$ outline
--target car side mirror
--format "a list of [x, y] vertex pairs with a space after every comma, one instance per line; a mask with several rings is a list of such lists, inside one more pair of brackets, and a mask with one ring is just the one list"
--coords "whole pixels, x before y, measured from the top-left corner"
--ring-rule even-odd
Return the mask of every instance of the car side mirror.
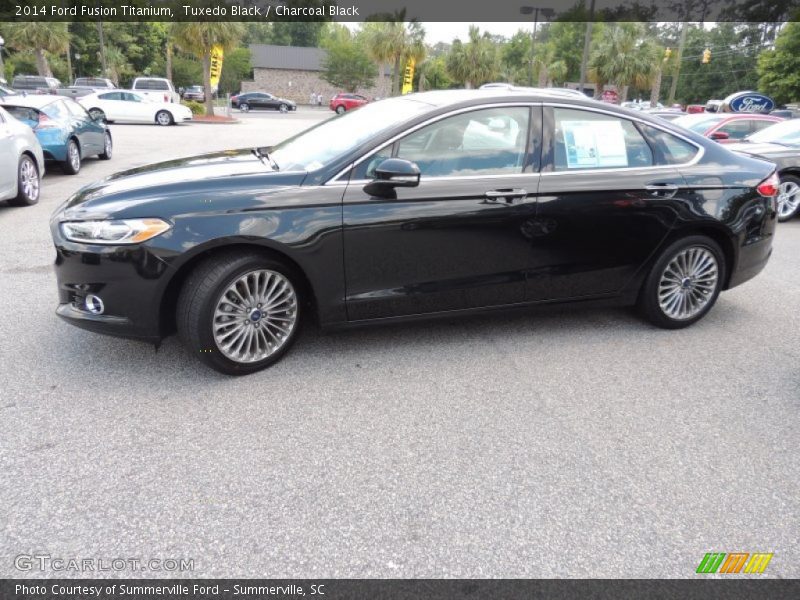
[[419, 185], [420, 179], [420, 170], [416, 164], [407, 160], [396, 158], [388, 158], [380, 163], [375, 169], [375, 178], [363, 188], [365, 192], [373, 196], [389, 198], [396, 198], [396, 187], [415, 187]]
[[91, 119], [96, 122], [102, 123], [106, 123], [106, 118], [104, 114], [102, 113], [96, 112], [98, 113], [90, 114]]
[[720, 131], [716, 131], [712, 133], [711, 132], [710, 138], [714, 140], [728, 140], [730, 137], [728, 133]]

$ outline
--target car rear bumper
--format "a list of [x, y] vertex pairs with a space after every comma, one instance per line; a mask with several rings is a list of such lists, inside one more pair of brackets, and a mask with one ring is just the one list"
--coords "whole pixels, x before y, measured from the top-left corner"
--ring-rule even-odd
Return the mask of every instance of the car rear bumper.
[[753, 278], [763, 270], [767, 263], [772, 253], [772, 236], [770, 235], [748, 244], [740, 248], [736, 269], [732, 272], [726, 290], [735, 287]]

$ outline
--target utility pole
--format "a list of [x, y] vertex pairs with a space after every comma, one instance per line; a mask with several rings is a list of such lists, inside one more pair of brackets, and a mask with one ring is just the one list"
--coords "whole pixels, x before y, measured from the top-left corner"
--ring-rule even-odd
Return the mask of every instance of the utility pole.
[[[589, 53], [591, 42], [593, 23], [593, 19], [595, 4], [595, 0], [591, 0], [589, 15], [589, 19], [586, 24], [586, 28], [583, 52], [580, 72], [579, 91], [584, 94], [584, 88], [586, 81], [586, 75]], [[597, 89], [595, 95], [597, 97]]]
[[99, 40], [102, 75], [103, 78], [107, 77], [107, 68], [106, 53], [104, 37], [104, 32], [102, 22], [98, 20], [97, 25]]
[[674, 102], [680, 72], [682, 56], [685, 44], [689, 22], [683, 21], [676, 59], [676, 65], [673, 77], [671, 82], [668, 103], [671, 106]]

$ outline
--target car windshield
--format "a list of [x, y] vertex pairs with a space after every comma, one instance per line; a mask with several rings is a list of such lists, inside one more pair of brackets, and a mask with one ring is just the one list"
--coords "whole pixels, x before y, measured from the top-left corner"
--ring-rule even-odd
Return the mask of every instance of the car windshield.
[[406, 120], [431, 108], [429, 104], [406, 98], [393, 98], [366, 105], [357, 111], [345, 113], [341, 116], [334, 117], [279, 144], [270, 150], [270, 156], [283, 171], [301, 170], [306, 171], [316, 170], [360, 146], [377, 135]]
[[724, 115], [716, 115], [699, 114], [695, 115], [686, 115], [674, 120], [673, 123], [697, 133], [703, 134], [714, 125], [726, 118]]
[[800, 119], [792, 119], [786, 121], [777, 123], [749, 136], [746, 141], [756, 143], [775, 143], [796, 146], [800, 145]]

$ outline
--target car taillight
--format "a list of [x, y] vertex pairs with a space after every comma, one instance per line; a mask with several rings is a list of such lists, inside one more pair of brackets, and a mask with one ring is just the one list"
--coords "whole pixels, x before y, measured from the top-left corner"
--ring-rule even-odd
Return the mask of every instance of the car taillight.
[[56, 128], [59, 126], [50, 119], [47, 115], [43, 113], [39, 113], [38, 118], [38, 122], [35, 128], [40, 129], [52, 128]]
[[760, 183], [756, 188], [757, 192], [762, 196], [767, 197], [771, 197], [775, 196], [779, 193], [780, 179], [777, 174], [777, 172], [773, 172], [770, 176]]

